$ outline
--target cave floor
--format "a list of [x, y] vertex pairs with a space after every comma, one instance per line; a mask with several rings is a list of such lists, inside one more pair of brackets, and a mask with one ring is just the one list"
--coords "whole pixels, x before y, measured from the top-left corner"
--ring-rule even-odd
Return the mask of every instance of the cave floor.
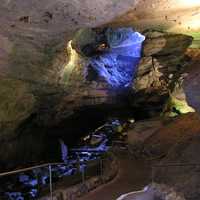
[[115, 179], [113, 180], [109, 183], [102, 186], [82, 197], [78, 199], [80, 200], [114, 200], [118, 198], [122, 194], [134, 191], [142, 190], [145, 186], [149, 184], [151, 180], [151, 166], [149, 162], [141, 160], [137, 160], [126, 151], [127, 152], [117, 152], [116, 155], [118, 157], [119, 163], [119, 172]]

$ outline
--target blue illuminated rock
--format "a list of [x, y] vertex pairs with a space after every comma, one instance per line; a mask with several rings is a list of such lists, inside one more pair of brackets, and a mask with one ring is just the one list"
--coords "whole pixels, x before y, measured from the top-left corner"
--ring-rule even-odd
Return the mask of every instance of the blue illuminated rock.
[[112, 87], [116, 88], [117, 87], [121, 87], [121, 88], [130, 86], [133, 80], [134, 75], [137, 67], [137, 65], [140, 59], [141, 55], [142, 44], [145, 39], [145, 37], [138, 32], [134, 32], [132, 28], [120, 28], [118, 29], [108, 29], [106, 33], [107, 41], [110, 48], [101, 54], [91, 58], [90, 64], [100, 77], [104, 78], [107, 83]]

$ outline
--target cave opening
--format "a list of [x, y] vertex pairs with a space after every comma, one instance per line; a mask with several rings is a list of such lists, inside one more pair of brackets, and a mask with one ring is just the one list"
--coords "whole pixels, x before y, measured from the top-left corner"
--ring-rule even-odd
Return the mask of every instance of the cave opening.
[[[142, 44], [145, 40], [145, 36], [133, 30], [133, 28], [108, 28], [97, 29], [89, 29], [91, 30], [84, 29], [79, 31], [72, 41], [72, 47], [77, 50], [80, 54], [88, 58], [88, 63], [85, 70], [85, 76], [86, 80], [90, 81], [105, 82], [111, 89], [122, 90], [131, 86], [134, 76], [137, 70], [137, 66], [139, 62], [141, 56]], [[90, 38], [86, 39], [81, 35], [90, 34]]]
[[[74, 110], [74, 114], [49, 131], [53, 134], [49, 134], [61, 137], [69, 145], [76, 143], [75, 141], [82, 135], [86, 134], [106, 122], [107, 118], [119, 118], [123, 119], [131, 117], [135, 117], [137, 119], [149, 118], [149, 113], [144, 111], [144, 112], [138, 111], [141, 109], [134, 108], [132, 107], [130, 98], [133, 94], [132, 93], [133, 82], [142, 53], [142, 45], [145, 39], [145, 36], [130, 27], [113, 28], [109, 27], [103, 27], [101, 28], [90, 28], [80, 29], [68, 43], [67, 47], [67, 51], [69, 55], [69, 61], [64, 70], [64, 82], [68, 83], [71, 78], [76, 71], [80, 71], [82, 74], [81, 80], [89, 89], [93, 83], [95, 86], [95, 95], [98, 95], [102, 91], [106, 92], [108, 97], [111, 96], [111, 98], [116, 100], [106, 101], [93, 106], [81, 106], [78, 110]], [[72, 136], [65, 136], [64, 132], [70, 132]]]
[[109, 200], [136, 199], [164, 199], [199, 200], [199, 194], [200, 176], [199, 172], [200, 130], [200, 94], [199, 90], [200, 74], [199, 64], [200, 60], [200, 0], [82, 0], [50, 0], [36, 1], [16, 0], [1, 0], [0, 9], [0, 142], [0, 200], [97, 200], [102, 199]]
[[[54, 127], [49, 131], [49, 135], [62, 138], [67, 145], [71, 146], [76, 143], [79, 138], [90, 132], [105, 123], [110, 118], [116, 118], [124, 120], [129, 118], [142, 119], [148, 118], [150, 115], [148, 109], [147, 110], [135, 107], [133, 108], [131, 104], [133, 82], [142, 53], [142, 45], [145, 40], [145, 36], [130, 27], [110, 28], [112, 27], [104, 27], [100, 28], [90, 28], [80, 29], [68, 43], [67, 47], [67, 51], [69, 55], [69, 61], [64, 70], [64, 82], [68, 82], [77, 70], [81, 71], [83, 80], [78, 80], [83, 82], [86, 86], [90, 88], [91, 84], [95, 85], [95, 95], [98, 96], [101, 91], [106, 92], [106, 98], [115, 99], [110, 101], [105, 101], [96, 105], [86, 106], [81, 106], [73, 112], [72, 116], [68, 117], [62, 121], [59, 125]], [[64, 134], [70, 131], [70, 135], [66, 135]]]
[[[44, 156], [42, 162], [51, 161], [57, 161], [61, 160], [60, 147], [56, 150], [51, 148], [51, 146], [58, 148], [60, 138], [67, 146], [72, 147], [76, 144], [81, 137], [91, 132], [103, 124], [109, 119], [117, 119], [124, 120], [129, 118], [142, 119], [149, 117], [148, 112], [141, 112], [139, 109], [131, 107], [131, 101], [129, 98], [132, 93], [131, 89], [134, 77], [137, 70], [137, 66], [141, 56], [142, 44], [146, 37], [136, 31], [132, 28], [108, 28], [81, 29], [77, 32], [72, 39], [68, 42], [66, 51], [69, 56], [69, 60], [63, 72], [63, 82], [66, 83], [75, 81], [75, 83], [83, 81], [87, 89], [94, 81], [96, 85], [98, 85], [94, 95], [91, 99], [96, 98], [95, 95], [102, 91], [106, 92], [106, 94], [111, 100], [101, 102], [94, 105], [84, 105], [74, 109], [71, 115], [63, 118], [58, 124], [45, 127], [40, 121], [41, 116], [37, 112], [22, 123], [17, 130], [20, 137], [20, 142], [15, 141], [14, 144], [17, 148], [24, 143], [30, 143], [35, 141], [41, 134], [41, 139], [38, 143], [38, 147], [34, 148], [30, 151], [40, 152], [38, 150], [47, 151]], [[38, 162], [40, 161], [34, 157], [32, 161], [30, 156], [30, 162], [25, 163], [31, 152], [27, 152], [27, 156], [23, 155], [16, 156], [18, 160], [14, 160], [9, 169], [13, 169], [16, 164], [18, 165], [19, 158], [22, 165], [27, 166], [31, 163]], [[77, 76], [76, 71], [83, 73], [83, 80], [80, 80], [78, 74]], [[39, 112], [43, 113], [43, 110], [50, 108], [46, 104], [45, 107], [41, 107]], [[48, 140], [43, 146], [41, 143]], [[38, 158], [42, 159], [42, 154]], [[26, 135], [30, 135], [30, 137], [25, 137]], [[45, 119], [46, 115], [43, 116]], [[21, 157], [23, 157], [23, 162]]]

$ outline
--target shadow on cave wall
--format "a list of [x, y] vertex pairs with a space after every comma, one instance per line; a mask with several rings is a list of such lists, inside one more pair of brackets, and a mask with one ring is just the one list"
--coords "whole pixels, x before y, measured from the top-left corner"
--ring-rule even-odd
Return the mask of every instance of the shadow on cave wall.
[[[122, 103], [114, 104], [104, 104], [96, 106], [85, 106], [75, 110], [73, 115], [63, 120], [55, 126], [43, 127], [45, 126], [38, 125], [38, 118], [37, 114], [32, 115], [29, 119], [24, 122], [18, 129], [16, 138], [11, 138], [7, 140], [1, 140], [0, 153], [1, 160], [0, 165], [0, 171], [6, 171], [11, 170], [17, 167], [20, 168], [27, 167], [41, 163], [54, 162], [62, 162], [60, 144], [59, 139], [62, 139], [68, 147], [72, 147], [76, 145], [80, 138], [87, 135], [103, 124], [109, 119], [117, 118], [123, 120], [135, 117], [137, 121], [149, 117], [147, 112], [143, 112], [143, 111], [139, 109], [131, 108], [129, 102], [128, 97], [122, 96], [120, 102]], [[3, 150], [6, 149], [6, 152]]]
[[27, 167], [38, 164], [48, 162], [58, 161], [60, 156], [60, 150], [59, 143], [56, 139], [56, 141], [48, 135], [48, 129], [45, 127], [38, 126], [36, 122], [37, 114], [32, 114], [29, 118], [22, 123], [16, 131], [15, 137], [1, 138], [0, 143], [1, 143], [0, 148], [0, 171], [7, 171], [12, 170], [17, 167], [18, 168], [22, 168]]

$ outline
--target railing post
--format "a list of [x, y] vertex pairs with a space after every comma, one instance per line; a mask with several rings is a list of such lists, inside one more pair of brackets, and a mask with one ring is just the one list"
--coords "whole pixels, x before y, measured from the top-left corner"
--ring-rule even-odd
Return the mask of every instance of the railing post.
[[103, 161], [101, 157], [100, 159], [100, 175], [102, 179], [103, 183], [104, 182], [103, 177]]
[[82, 177], [82, 182], [84, 185], [85, 181], [85, 170], [84, 167], [81, 173]]
[[37, 173], [36, 177], [37, 181], [37, 186], [38, 194], [40, 191], [40, 185], [41, 181], [40, 183], [40, 177], [38, 173]]
[[50, 199], [53, 200], [53, 193], [52, 180], [52, 169], [50, 164], [49, 167], [49, 185], [50, 195]]
[[154, 182], [154, 166], [152, 166], [151, 169], [151, 181], [153, 185]]

